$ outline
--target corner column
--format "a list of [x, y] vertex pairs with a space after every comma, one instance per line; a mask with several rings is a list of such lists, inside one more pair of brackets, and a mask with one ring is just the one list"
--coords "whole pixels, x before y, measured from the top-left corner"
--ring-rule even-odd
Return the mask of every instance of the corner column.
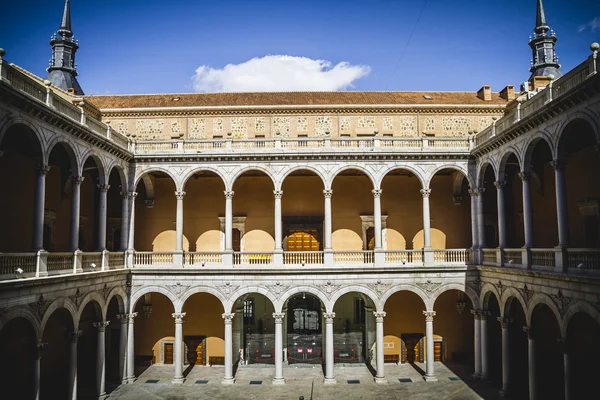
[[470, 310], [474, 318], [474, 371], [473, 378], [478, 379], [482, 378], [481, 363], [481, 314], [479, 310]]
[[43, 231], [44, 221], [45, 199], [45, 189], [46, 175], [50, 170], [50, 166], [46, 165], [43, 165], [38, 168], [37, 173], [36, 196], [35, 203], [34, 226], [33, 249], [36, 251], [43, 249]]
[[118, 360], [119, 371], [119, 375], [121, 379], [122, 384], [127, 384], [127, 360], [126, 362], [127, 346], [128, 314], [118, 314], [117, 317], [120, 323], [120, 330]]
[[335, 384], [336, 380], [334, 374], [334, 349], [333, 326], [335, 315], [334, 311], [329, 313], [324, 313], [323, 316], [325, 320], [325, 346], [326, 350], [325, 359], [325, 373], [324, 384]]
[[511, 321], [509, 318], [498, 317], [497, 320], [501, 323], [502, 337], [502, 388], [500, 392], [501, 396], [508, 396], [510, 392], [510, 347], [509, 328]]
[[77, 400], [77, 356], [78, 340], [82, 333], [79, 329], [75, 331], [70, 333], [70, 350], [69, 373], [69, 380], [68, 395], [67, 399], [72, 400]]
[[135, 200], [137, 196], [138, 192], [129, 192], [128, 196], [129, 200], [129, 213], [128, 218], [129, 216], [128, 243], [128, 251], [134, 251], [135, 231]]
[[80, 193], [81, 185], [84, 179], [84, 176], [71, 176], [72, 190], [71, 214], [70, 239], [70, 250], [74, 251], [78, 250], [79, 246], [79, 238], [80, 216]]
[[96, 328], [98, 334], [97, 337], [97, 353], [96, 376], [97, 393], [98, 399], [104, 399], [107, 397], [105, 389], [105, 332], [106, 328], [109, 324], [109, 321], [103, 321], [101, 322], [92, 323], [93, 327]]
[[272, 315], [274, 319], [275, 327], [275, 375], [273, 380], [273, 384], [284, 384], [285, 380], [283, 376], [283, 331], [282, 327], [285, 314], [283, 313], [273, 313]]
[[138, 313], [134, 312], [135, 313], [126, 314], [127, 318], [128, 329], [127, 340], [127, 350], [126, 354], [127, 358], [127, 375], [126, 379], [127, 383], [132, 383], [136, 381], [135, 372], [135, 360], [134, 337], [134, 320]]
[[324, 221], [324, 264], [329, 266], [333, 265], [332, 233], [332, 217], [331, 198], [334, 190], [328, 189], [323, 190], [324, 200], [324, 214], [325, 212]]
[[497, 201], [498, 221], [498, 225], [499, 243], [498, 245], [500, 249], [504, 249], [506, 246], [506, 224], [504, 198], [504, 187], [506, 183], [505, 181], [495, 181], [494, 184], [497, 190]]
[[423, 311], [426, 321], [426, 373], [424, 377], [425, 381], [435, 381], [439, 380], [435, 377], [434, 366], [434, 350], [433, 327], [433, 319], [436, 314], [436, 311]]
[[232, 384], [235, 382], [235, 378], [233, 376], [232, 361], [232, 321], [236, 313], [223, 313], [222, 317], [224, 320], [224, 324], [225, 328], [224, 337], [225, 338], [224, 343], [225, 348], [224, 351], [225, 356], [224, 367], [225, 371], [224, 376], [222, 383], [225, 384]]
[[106, 250], [106, 235], [107, 213], [107, 193], [111, 186], [107, 184], [102, 185], [97, 185], [100, 191], [98, 217], [98, 251], [102, 251]]
[[384, 363], [384, 325], [383, 325], [386, 312], [372, 312], [376, 319], [376, 349], [377, 353], [376, 358], [377, 371], [375, 379], [375, 383], [387, 383], [387, 379], [385, 378]]
[[174, 377], [172, 381], [173, 384], [180, 384], [186, 380], [183, 376], [183, 349], [182, 351], [183, 334], [182, 329], [183, 319], [187, 313], [173, 313], [172, 316], [175, 320], [174, 360], [174, 364], [175, 368]]
[[523, 330], [527, 336], [528, 340], [528, 364], [529, 400], [534, 400], [537, 398], [536, 375], [536, 356], [535, 341], [532, 334], [530, 327], [524, 325]]

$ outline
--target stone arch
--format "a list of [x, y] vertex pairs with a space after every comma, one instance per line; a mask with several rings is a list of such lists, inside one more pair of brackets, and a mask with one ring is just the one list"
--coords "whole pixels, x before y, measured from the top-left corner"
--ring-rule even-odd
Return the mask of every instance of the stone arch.
[[120, 286], [116, 286], [110, 290], [106, 298], [106, 310], [108, 310], [108, 307], [113, 297], [117, 300], [118, 305], [119, 313], [126, 313], [127, 311], [126, 303], [128, 298], [124, 290]]
[[85, 164], [90, 157], [93, 161], [98, 169], [99, 181], [98, 183], [101, 185], [108, 183], [109, 176], [107, 172], [108, 170], [104, 164], [104, 162], [100, 156], [92, 149], [85, 152], [81, 157], [81, 171], [79, 171], [79, 174], [82, 175]]
[[104, 322], [106, 317], [106, 313], [107, 305], [104, 299], [100, 293], [96, 291], [93, 291], [84, 296], [82, 300], [78, 310], [78, 320], [81, 318], [83, 311], [89, 302], [95, 301], [98, 305], [101, 313], [101, 317]]
[[164, 287], [156, 286], [146, 286], [135, 292], [131, 294], [131, 298], [129, 306], [129, 311], [130, 313], [134, 312], [137, 301], [141, 298], [146, 294], [156, 292], [165, 295], [171, 302], [173, 306], [175, 312], [180, 312], [181, 308], [180, 300], [172, 293]]
[[25, 319], [30, 322], [31, 326], [35, 333], [37, 341], [41, 341], [42, 337], [42, 332], [40, 320], [30, 307], [23, 305], [18, 305], [10, 308], [0, 319], [0, 331], [12, 320], [17, 318], [21, 318]]
[[[458, 165], [449, 164], [445, 164], [435, 168], [427, 177], [426, 181], [427, 187], [430, 187], [431, 181], [436, 174], [441, 171], [445, 169], [450, 169], [460, 173], [459, 175], [458, 173], [452, 188], [456, 189], [457, 181], [459, 185], [459, 190], [462, 185], [462, 179], [466, 179], [468, 183], [469, 187], [473, 187], [471, 179], [469, 176], [469, 172], [467, 168], [463, 168]], [[458, 178], [461, 177], [461, 179]]]
[[502, 294], [501, 302], [499, 302], [503, 318], [509, 316], [510, 308], [512, 301], [517, 300], [520, 304], [526, 319], [526, 323], [529, 327], [530, 321], [528, 318], [529, 314], [527, 304], [523, 297], [517, 289], [512, 287], [509, 287], [504, 290]]
[[51, 303], [48, 308], [45, 312], [41, 322], [41, 334], [43, 335], [46, 325], [49, 319], [54, 312], [60, 308], [66, 309], [69, 313], [72, 319], [73, 325], [75, 327], [79, 326], [79, 313], [76, 305], [68, 298], [64, 297], [60, 297]]
[[498, 180], [503, 179], [505, 173], [508, 160], [512, 154], [514, 155], [519, 163], [519, 171], [523, 171], [523, 166], [519, 151], [513, 146], [510, 146], [503, 150], [505, 150], [501, 157], [500, 162], [498, 166], [498, 171], [497, 178]]
[[374, 189], [378, 188], [376, 185], [377, 181], [370, 170], [369, 170], [363, 166], [355, 164], [345, 164], [334, 171], [330, 173], [328, 182], [327, 183], [328, 187], [332, 186], [333, 182], [338, 175], [344, 171], [349, 170], [357, 170], [365, 174], [370, 180], [372, 184]]
[[552, 142], [551, 136], [545, 131], [539, 131], [534, 134], [529, 136], [528, 136], [523, 144], [523, 156], [522, 165], [525, 172], [529, 172], [533, 152], [536, 146], [540, 141], [544, 141], [548, 146], [551, 152], [552, 158], [556, 158], [556, 149]]
[[111, 174], [113, 170], [116, 170], [120, 179], [121, 183], [121, 187], [123, 191], [127, 191], [128, 186], [127, 183], [127, 175], [124, 170], [123, 166], [115, 162], [109, 164], [107, 168], [107, 179], [110, 179]]
[[373, 303], [377, 311], [383, 311], [383, 308], [379, 301], [379, 296], [373, 291], [366, 286], [358, 285], [348, 285], [338, 290], [332, 294], [330, 299], [333, 310], [338, 299], [345, 294], [353, 292], [359, 293], [368, 297]]
[[481, 188], [484, 184], [485, 174], [487, 170], [488, 167], [491, 167], [494, 175], [494, 179], [497, 180], [498, 175], [496, 166], [493, 161], [492, 159], [487, 158], [478, 166], [477, 171], [476, 179], [477, 187]]
[[384, 170], [382, 172], [377, 178], [375, 187], [380, 188], [383, 181], [387, 175], [391, 172], [395, 170], [405, 170], [415, 175], [421, 184], [421, 189], [426, 188], [425, 184], [426, 180], [425, 180], [423, 172], [409, 165], [394, 165], [388, 167]]
[[558, 157], [563, 155], [559, 154], [560, 148], [560, 143], [566, 129], [570, 123], [576, 120], [582, 120], [586, 122], [592, 130], [596, 140], [596, 144], [600, 144], [600, 124], [598, 123], [599, 117], [585, 111], [580, 110], [562, 119], [560, 126], [556, 130], [555, 136], [553, 138], [553, 144], [556, 149], [555, 153]]
[[500, 310], [501, 316], [503, 315], [503, 310], [501, 304], [501, 297], [497, 289], [493, 284], [489, 283], [485, 283], [482, 288], [479, 299], [480, 299], [480, 304], [483, 310], [488, 310], [489, 299], [491, 295], [494, 295], [499, 306]]
[[325, 308], [326, 312], [332, 312], [333, 308], [333, 305], [328, 297], [320, 290], [314, 287], [308, 286], [297, 286], [282, 293], [277, 301], [274, 305], [276, 310], [282, 310], [284, 305], [290, 298], [299, 293], [305, 292], [313, 295], [319, 299]]
[[227, 177], [223, 175], [221, 170], [218, 168], [206, 165], [201, 166], [196, 168], [193, 168], [183, 176], [182, 175], [180, 185], [176, 179], [174, 179], [176, 184], [177, 190], [184, 190], [187, 183], [192, 176], [196, 173], [202, 171], [206, 171], [211, 172], [218, 176], [221, 180], [226, 191], [228, 188], [228, 182]]
[[229, 189], [228, 189], [226, 184], [226, 190], [230, 190], [233, 188], [238, 178], [246, 172], [251, 171], [259, 171], [263, 173], [270, 178], [273, 185], [274, 190], [276, 185], [276, 180], [271, 170], [267, 168], [260, 166], [256, 165], [254, 166], [247, 166], [243, 167], [238, 170], [231, 176], [229, 184]]
[[[274, 307], [276, 307], [277, 299], [270, 291], [263, 287], [257, 286], [250, 286], [240, 289], [233, 293], [225, 303], [228, 306], [225, 308], [225, 312], [232, 312], [236, 311], [233, 308], [238, 300], [243, 296], [247, 294], [253, 293], [257, 293], [262, 295], [269, 299]], [[275, 308], [275, 312], [281, 312], [281, 309]]]
[[0, 129], [0, 145], [2, 145], [6, 133], [13, 127], [17, 125], [22, 125], [26, 127], [31, 130], [35, 137], [38, 148], [39, 156], [42, 158], [38, 161], [42, 163], [47, 163], [47, 158], [49, 154], [49, 151], [46, 151], [44, 138], [39, 129], [34, 125], [28, 121], [24, 119], [20, 118], [9, 118], [3, 125]]
[[174, 183], [177, 189], [179, 187], [177, 178], [173, 175], [172, 171], [165, 167], [154, 165], [150, 168], [146, 169], [142, 171], [136, 171], [134, 177], [132, 190], [135, 191], [139, 183], [143, 176], [149, 174], [153, 172], [161, 172], [167, 174], [171, 178]]
[[424, 291], [415, 285], [407, 284], [398, 284], [387, 290], [380, 298], [380, 304], [381, 310], [384, 310], [387, 300], [393, 295], [398, 292], [403, 291], [408, 291], [412, 292], [421, 298], [425, 307], [426, 307], [426, 311], [433, 311], [433, 303], [429, 295]]
[[533, 295], [529, 303], [529, 309], [525, 310], [526, 314], [526, 319], [529, 325], [531, 323], [534, 311], [537, 306], [541, 304], [546, 305], [553, 313], [556, 319], [558, 325], [561, 332], [563, 331], [563, 319], [559, 310], [555, 303], [551, 299], [547, 294], [537, 292]]
[[588, 315], [595, 321], [600, 325], [600, 311], [588, 302], [579, 300], [577, 300], [570, 304], [567, 308], [563, 313], [562, 324], [559, 324], [561, 331], [562, 339], [565, 340], [567, 339], [567, 332], [570, 321], [573, 316], [578, 313], [583, 313]]
[[227, 312], [227, 308], [228, 304], [227, 300], [220, 291], [213, 287], [207, 286], [194, 286], [189, 289], [180, 295], [178, 301], [173, 303], [176, 305], [176, 312], [181, 312], [183, 306], [188, 299], [193, 295], [199, 293], [207, 293], [212, 295], [216, 297], [220, 301], [223, 308], [224, 312]]
[[470, 300], [473, 307], [477, 307], [479, 304], [479, 297], [475, 290], [465, 284], [461, 283], [449, 283], [443, 285], [431, 294], [432, 308], [435, 306], [435, 303], [440, 295], [447, 291], [453, 290], [457, 290], [465, 293]]
[[327, 189], [327, 179], [323, 173], [317, 168], [307, 165], [295, 165], [290, 167], [281, 174], [279, 179], [276, 183], [276, 187], [275, 190], [280, 190], [286, 178], [287, 178], [294, 172], [304, 170], [312, 172], [318, 176], [321, 180], [324, 189]]
[[73, 142], [66, 138], [62, 136], [57, 136], [48, 143], [47, 151], [45, 157], [44, 163], [48, 163], [52, 151], [57, 145], [61, 144], [67, 153], [69, 157], [71, 165], [71, 171], [77, 171], [77, 173], [82, 170], [83, 163], [81, 163], [76, 151], [76, 146]]

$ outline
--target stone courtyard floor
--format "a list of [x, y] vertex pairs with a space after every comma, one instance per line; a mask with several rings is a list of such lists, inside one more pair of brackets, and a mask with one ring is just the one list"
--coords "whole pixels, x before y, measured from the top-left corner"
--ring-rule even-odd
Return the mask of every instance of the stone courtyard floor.
[[[273, 365], [263, 366], [245, 366], [238, 368], [234, 385], [223, 385], [221, 381], [223, 374], [223, 367], [211, 367], [201, 366], [192, 368], [187, 375], [186, 381], [180, 385], [170, 384], [175, 367], [154, 365], [143, 372], [134, 384], [122, 385], [110, 393], [110, 399], [132, 400], [137, 399], [149, 400], [158, 399], [172, 400], [197, 399], [298, 399], [303, 395], [305, 400], [311, 399], [311, 387], [314, 381], [312, 400], [390, 399], [498, 399], [498, 391], [487, 383], [472, 379], [467, 370], [459, 366], [436, 363], [435, 369], [438, 382], [425, 382], [417, 369], [407, 364], [398, 365], [386, 364], [385, 371], [388, 384], [376, 384], [370, 371], [365, 365], [335, 365], [336, 385], [324, 385], [322, 367], [285, 365], [284, 374], [286, 381], [285, 385], [272, 385], [274, 369]], [[416, 367], [424, 370], [425, 365], [417, 363]]]

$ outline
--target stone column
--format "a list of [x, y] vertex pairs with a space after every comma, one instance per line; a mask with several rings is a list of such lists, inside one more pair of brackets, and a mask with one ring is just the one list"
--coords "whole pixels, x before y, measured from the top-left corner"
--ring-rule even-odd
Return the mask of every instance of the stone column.
[[421, 189], [420, 191], [422, 195], [423, 199], [423, 219], [424, 241], [424, 249], [430, 249], [431, 247], [430, 221], [431, 220], [430, 216], [429, 197], [431, 193], [431, 189]]
[[129, 192], [123, 191], [119, 193], [122, 197], [121, 224], [121, 234], [120, 251], [126, 251], [128, 247], [128, 214]]
[[375, 342], [375, 319], [373, 307], [365, 305], [364, 312], [365, 310], [365, 337], [367, 353], [367, 361], [373, 365], [373, 362], [376, 357], [371, 353], [373, 345]]
[[472, 247], [475, 251], [479, 246], [478, 239], [478, 225], [477, 218], [478, 220], [477, 209], [479, 192], [478, 189], [469, 189], [470, 198], [471, 204], [471, 223], [472, 243]]
[[334, 343], [333, 326], [335, 315], [334, 311], [330, 313], [324, 313], [323, 316], [325, 320], [325, 345], [326, 349], [325, 360], [325, 373], [324, 384], [335, 384], [336, 380], [334, 374]]
[[232, 238], [233, 220], [232, 203], [232, 199], [234, 195], [234, 191], [224, 191], [226, 201], [225, 214], [225, 252], [232, 252]]
[[105, 383], [105, 332], [106, 328], [109, 324], [109, 321], [96, 322], [92, 324], [97, 330], [97, 346], [96, 375], [96, 379], [97, 391], [98, 399], [102, 399], [106, 398]]
[[325, 201], [324, 208], [325, 215], [324, 224], [324, 250], [332, 250], [332, 216], [331, 199], [333, 190], [329, 189], [325, 189], [323, 192]]
[[225, 350], [224, 348], [225, 359], [224, 364], [225, 362], [225, 372], [222, 384], [233, 384], [235, 381], [232, 370], [232, 320], [236, 314], [232, 313], [223, 313], [222, 317], [224, 320], [225, 329], [224, 336], [225, 340], [224, 341]]
[[80, 194], [81, 184], [85, 178], [82, 176], [71, 176], [72, 190], [71, 214], [70, 239], [70, 250], [74, 251], [78, 250], [79, 246], [79, 237], [80, 215]]
[[497, 200], [498, 222], [498, 229], [499, 241], [498, 247], [503, 250], [506, 246], [506, 224], [504, 200], [504, 187], [506, 183], [505, 181], [495, 181], [494, 184], [497, 190]]
[[128, 196], [129, 198], [129, 222], [128, 237], [129, 235], [128, 244], [128, 250], [132, 251], [134, 250], [135, 230], [135, 200], [138, 193], [136, 192], [129, 192]]
[[558, 236], [559, 240], [558, 247], [564, 248], [569, 246], [569, 237], [567, 207], [565, 178], [564, 174], [565, 164], [564, 160], [555, 160], [551, 162], [551, 164], [555, 171], [556, 204], [557, 210], [557, 216]]
[[77, 358], [78, 339], [81, 335], [83, 331], [77, 330], [69, 334], [70, 346], [69, 376], [68, 400], [77, 400], [77, 364], [78, 356]]
[[275, 375], [273, 380], [273, 384], [281, 384], [285, 383], [283, 375], [283, 332], [282, 325], [285, 314], [283, 313], [272, 313], [275, 325]]
[[274, 209], [274, 219], [275, 241], [275, 246], [274, 251], [282, 251], [282, 200], [283, 190], [273, 190], [275, 200]]
[[524, 246], [525, 248], [529, 248], [533, 247], [533, 231], [532, 208], [530, 186], [530, 172], [520, 172], [518, 175], [522, 181], [523, 201], [523, 210], [524, 232], [525, 241]]
[[36, 346], [36, 350], [35, 352], [33, 372], [34, 376], [34, 391], [33, 400], [40, 400], [40, 391], [41, 369], [41, 362], [43, 350], [44, 343], [38, 342]]
[[571, 396], [571, 392], [570, 388], [571, 384], [571, 379], [570, 374], [571, 376], [570, 361], [570, 350], [568, 344], [565, 340], [559, 340], [559, 344], [563, 355], [563, 362], [564, 384], [564, 396], [565, 400], [570, 400]]
[[[373, 189], [372, 191], [374, 198], [374, 235], [375, 243], [374, 250], [382, 250], [382, 235], [381, 212], [381, 199], [382, 189]], [[366, 245], [368, 246], [368, 242]]]
[[489, 352], [488, 341], [487, 322], [487, 318], [490, 311], [482, 310], [480, 317], [480, 338], [481, 345], [480, 349], [481, 359], [481, 379], [489, 379], [490, 374], [489, 365]]
[[175, 191], [176, 201], [176, 241], [175, 252], [183, 252], [183, 199], [186, 193], [185, 191]]
[[510, 391], [510, 349], [509, 326], [512, 321], [508, 318], [497, 317], [497, 318], [501, 325], [502, 333], [502, 388], [500, 392], [502, 396], [508, 396]]
[[106, 250], [106, 235], [107, 213], [107, 193], [111, 186], [107, 184], [102, 185], [97, 185], [99, 189], [100, 193], [99, 203], [98, 232], [98, 251], [102, 251]]
[[34, 225], [33, 240], [33, 249], [36, 251], [43, 249], [43, 233], [44, 221], [45, 199], [45, 188], [46, 176], [51, 167], [47, 165], [43, 165], [37, 169], [38, 176], [37, 174], [36, 196], [35, 203]]
[[387, 312], [372, 312], [376, 319], [376, 352], [377, 350], [376, 361], [377, 371], [375, 379], [375, 383], [386, 383], [387, 379], [385, 378], [384, 363], [384, 327], [383, 322]]
[[128, 327], [127, 342], [127, 383], [132, 383], [136, 381], [135, 372], [135, 360], [134, 337], [134, 320], [138, 313], [134, 312], [135, 313], [126, 314], [127, 318]]
[[485, 188], [478, 188], [479, 194], [477, 197], [477, 212], [478, 216], [477, 218], [478, 228], [477, 228], [479, 248], [485, 248], [486, 246], [485, 234], [484, 223], [483, 194], [485, 192]]
[[433, 327], [433, 318], [437, 313], [434, 311], [422, 311], [426, 319], [426, 374], [424, 378], [427, 381], [437, 381], [434, 370], [434, 350]]
[[174, 377], [172, 383], [176, 384], [180, 384], [184, 382], [185, 378], [183, 376], [183, 351], [182, 347], [183, 337], [183, 333], [182, 329], [183, 319], [187, 313], [183, 313], [173, 313], [172, 316], [175, 320], [175, 328], [174, 351], [174, 364], [175, 368]]
[[482, 375], [481, 368], [481, 314], [479, 310], [470, 310], [474, 317], [474, 372], [473, 377], [476, 379], [480, 379]]
[[530, 327], [524, 325], [523, 330], [526, 334], [528, 339], [528, 370], [529, 392], [529, 400], [534, 400], [537, 398], [536, 391], [537, 393], [536, 382], [536, 368], [535, 341], [532, 335]]
[[128, 314], [118, 314], [117, 318], [120, 322], [120, 331], [118, 360], [119, 370], [119, 375], [123, 384], [127, 383], [127, 367], [126, 356], [127, 344], [128, 318]]

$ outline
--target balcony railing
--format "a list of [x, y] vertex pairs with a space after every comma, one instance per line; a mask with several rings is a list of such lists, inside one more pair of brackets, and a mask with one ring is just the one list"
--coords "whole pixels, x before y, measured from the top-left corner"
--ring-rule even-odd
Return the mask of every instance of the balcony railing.
[[568, 264], [568, 268], [572, 269], [581, 270], [600, 270], [600, 249], [578, 249], [574, 248], [572, 249], [568, 249], [567, 254]]
[[308, 265], [323, 264], [324, 256], [324, 251], [309, 251], [305, 252], [299, 251], [289, 251], [284, 253], [283, 258], [284, 264], [289, 265], [299, 265], [303, 266]]
[[384, 259], [386, 264], [411, 265], [423, 264], [423, 250], [400, 250], [398, 251], [385, 251], [385, 257]]
[[374, 255], [373, 251], [344, 251], [342, 252], [334, 252], [334, 262], [337, 264], [374, 264]]

